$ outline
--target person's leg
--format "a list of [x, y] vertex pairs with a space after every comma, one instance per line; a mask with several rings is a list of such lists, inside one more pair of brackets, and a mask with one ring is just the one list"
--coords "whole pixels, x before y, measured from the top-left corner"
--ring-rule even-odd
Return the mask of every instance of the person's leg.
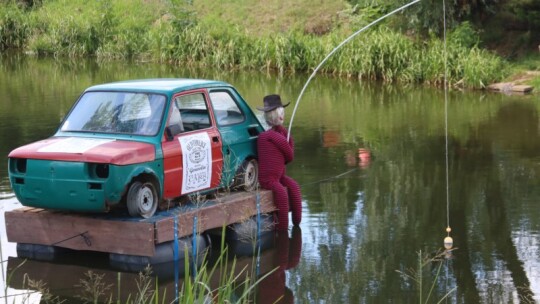
[[264, 189], [272, 190], [274, 198], [274, 202], [278, 209], [277, 215], [278, 219], [278, 222], [276, 226], [276, 230], [288, 230], [288, 219], [289, 203], [289, 199], [287, 189], [276, 180], [266, 183], [262, 185]]
[[302, 215], [302, 203], [300, 187], [297, 182], [293, 179], [289, 177], [284, 175], [280, 180], [281, 184], [286, 187], [288, 191], [288, 195], [289, 199], [290, 209], [292, 212], [292, 220], [294, 225], [296, 226], [300, 224]]

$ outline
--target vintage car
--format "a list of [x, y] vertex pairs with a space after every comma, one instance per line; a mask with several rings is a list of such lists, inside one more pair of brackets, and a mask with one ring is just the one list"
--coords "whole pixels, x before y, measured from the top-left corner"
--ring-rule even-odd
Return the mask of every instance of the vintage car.
[[9, 176], [12, 187], [19, 201], [25, 206], [81, 212], [105, 212], [117, 206], [126, 206], [130, 216], [152, 217], [161, 202], [174, 202], [183, 196], [196, 193], [203, 193], [223, 188], [253, 190], [257, 185], [258, 167], [256, 149], [256, 140], [263, 127], [252, 111], [234, 87], [224, 82], [194, 79], [145, 79], [111, 83], [93, 86], [85, 90], [66, 116], [54, 136], [15, 149], [9, 155]]

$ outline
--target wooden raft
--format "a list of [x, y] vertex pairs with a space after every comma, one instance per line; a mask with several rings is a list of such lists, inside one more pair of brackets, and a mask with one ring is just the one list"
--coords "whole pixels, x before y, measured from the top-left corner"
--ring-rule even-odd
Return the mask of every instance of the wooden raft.
[[201, 233], [211, 229], [218, 228], [243, 221], [257, 214], [257, 199], [259, 203], [260, 213], [269, 213], [276, 210], [271, 191], [264, 190], [257, 192], [235, 192], [213, 200], [198, 204], [191, 204], [179, 206], [166, 211], [158, 211], [155, 216], [148, 219], [136, 218], [125, 216], [114, 216], [107, 214], [102, 215], [61, 212], [27, 207], [5, 212], [6, 233], [9, 242], [35, 244], [62, 247], [77, 250], [83, 250], [143, 256], [153, 256], [155, 252], [155, 245], [174, 240], [175, 235], [174, 228], [175, 219], [178, 226], [177, 233], [179, 237], [192, 235], [194, 230], [194, 219], [197, 218], [196, 232]]

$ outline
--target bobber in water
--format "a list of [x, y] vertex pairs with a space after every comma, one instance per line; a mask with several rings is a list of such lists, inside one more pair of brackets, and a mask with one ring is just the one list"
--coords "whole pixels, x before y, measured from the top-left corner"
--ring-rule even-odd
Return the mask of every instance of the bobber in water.
[[452, 237], [449, 236], [450, 231], [451, 233], [451, 228], [447, 226], [446, 231], [448, 234], [448, 235], [444, 240], [444, 245], [445, 249], [449, 250], [450, 249], [453, 247], [453, 241]]

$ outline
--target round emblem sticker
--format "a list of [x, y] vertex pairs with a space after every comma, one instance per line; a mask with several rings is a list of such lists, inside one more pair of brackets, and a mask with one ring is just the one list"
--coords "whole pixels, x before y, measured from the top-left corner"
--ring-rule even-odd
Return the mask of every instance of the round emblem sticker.
[[206, 151], [205, 151], [200, 147], [195, 147], [191, 152], [189, 156], [190, 157], [190, 161], [194, 163], [199, 163], [203, 161], [204, 161], [206, 155]]

